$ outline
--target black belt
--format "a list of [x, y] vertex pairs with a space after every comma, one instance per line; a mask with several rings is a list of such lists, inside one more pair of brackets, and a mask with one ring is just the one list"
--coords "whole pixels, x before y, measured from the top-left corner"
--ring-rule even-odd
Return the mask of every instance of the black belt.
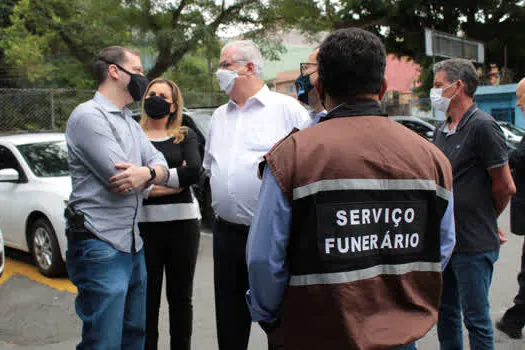
[[93, 239], [97, 239], [99, 238], [89, 231], [73, 231], [68, 229], [67, 231], [66, 229], [66, 236], [67, 236], [69, 240], [82, 240]]
[[230, 229], [244, 233], [248, 234], [249, 232], [250, 226], [242, 224], [233, 223], [223, 219], [224, 218], [218, 217], [217, 216], [216, 222], [217, 220], [217, 223], [227, 227]]

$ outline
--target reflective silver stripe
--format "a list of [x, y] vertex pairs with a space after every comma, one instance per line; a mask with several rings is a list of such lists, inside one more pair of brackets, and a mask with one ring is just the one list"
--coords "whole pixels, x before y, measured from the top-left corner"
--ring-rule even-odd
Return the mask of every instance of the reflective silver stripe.
[[411, 263], [396, 265], [379, 265], [369, 268], [361, 270], [346, 272], [332, 273], [305, 275], [292, 275], [289, 284], [292, 286], [300, 286], [332, 284], [339, 284], [346, 283], [368, 279], [376, 277], [380, 275], [402, 275], [407, 273], [420, 271], [425, 272], [441, 272], [441, 263], [415, 262]]
[[450, 197], [450, 191], [438, 185], [432, 180], [402, 179], [336, 179], [334, 180], [322, 180], [300, 187], [294, 189], [293, 194], [293, 200], [298, 199], [321, 192], [327, 191], [348, 190], [422, 190], [435, 191], [438, 196], [448, 201]]

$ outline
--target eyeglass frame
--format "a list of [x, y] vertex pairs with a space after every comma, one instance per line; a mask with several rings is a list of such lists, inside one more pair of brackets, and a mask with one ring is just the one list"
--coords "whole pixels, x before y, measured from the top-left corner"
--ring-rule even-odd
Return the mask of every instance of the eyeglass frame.
[[233, 61], [229, 62], [220, 62], [218, 65], [218, 69], [227, 69], [236, 63], [241, 63], [239, 64], [245, 65], [251, 61], [242, 60], [236, 61], [231, 60]]
[[305, 76], [304, 71], [312, 66], [316, 66], [319, 64], [312, 62], [301, 62], [300, 65], [300, 72], [301, 76], [305, 77], [309, 76], [314, 73], [317, 72], [317, 69], [311, 72], [306, 75]]

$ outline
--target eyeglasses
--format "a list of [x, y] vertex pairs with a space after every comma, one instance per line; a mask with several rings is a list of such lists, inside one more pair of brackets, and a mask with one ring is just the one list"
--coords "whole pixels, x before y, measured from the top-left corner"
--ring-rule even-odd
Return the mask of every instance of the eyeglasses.
[[313, 69], [317, 67], [317, 63], [307, 62], [302, 62], [304, 63], [300, 63], [300, 74], [303, 76], [307, 76], [317, 72], [317, 69], [313, 70]]
[[238, 60], [240, 61], [236, 61], [226, 62], [228, 61], [221, 62], [218, 64], [218, 68], [222, 69], [226, 69], [234, 64], [235, 63], [246, 64], [250, 61]]
[[229, 67], [234, 63], [230, 62], [220, 62], [218, 66], [218, 68], [223, 69], [225, 69]]

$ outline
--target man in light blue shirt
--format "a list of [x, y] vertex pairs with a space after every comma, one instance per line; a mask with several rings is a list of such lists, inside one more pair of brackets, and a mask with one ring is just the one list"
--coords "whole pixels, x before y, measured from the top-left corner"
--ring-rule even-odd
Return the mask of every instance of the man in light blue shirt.
[[149, 82], [142, 74], [142, 64], [136, 51], [116, 46], [103, 49], [95, 61], [95, 77], [99, 86], [94, 98], [78, 106], [71, 115], [68, 121], [66, 136], [73, 189], [66, 213], [68, 221], [67, 229], [68, 245], [66, 260], [69, 276], [79, 291], [75, 303], [77, 313], [83, 322], [82, 340], [76, 349], [125, 349], [140, 350], [144, 348], [145, 335], [146, 273], [144, 255], [137, 224], [137, 214], [143, 199], [142, 190], [150, 184], [165, 184], [169, 176], [166, 162], [162, 154], [153, 147], [138, 124], [131, 117], [131, 112], [125, 106], [134, 100], [140, 100]]

